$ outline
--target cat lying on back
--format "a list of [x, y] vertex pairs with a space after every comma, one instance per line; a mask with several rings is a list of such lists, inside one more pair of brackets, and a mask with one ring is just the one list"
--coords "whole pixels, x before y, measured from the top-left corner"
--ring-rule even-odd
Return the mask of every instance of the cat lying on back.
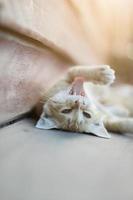
[[[106, 65], [100, 66], [76, 66], [69, 69], [62, 80], [61, 80], [49, 90], [44, 94], [43, 103], [43, 108], [41, 116], [36, 125], [37, 128], [46, 129], [53, 129], [53, 128], [84, 133], [91, 133], [101, 137], [110, 138], [108, 131], [117, 132], [133, 132], [133, 119], [128, 117], [127, 110], [126, 106], [121, 104], [117, 109], [117, 103], [116, 106], [114, 100], [117, 96], [113, 96], [113, 92], [108, 85], [114, 82], [115, 77], [114, 72], [110, 67]], [[84, 84], [86, 82], [91, 82], [94, 84], [106, 85], [108, 91], [110, 88], [110, 92], [113, 98], [110, 98], [110, 103], [112, 106], [111, 110], [106, 104], [102, 102], [103, 96], [98, 95], [96, 86], [90, 84], [86, 90]]]

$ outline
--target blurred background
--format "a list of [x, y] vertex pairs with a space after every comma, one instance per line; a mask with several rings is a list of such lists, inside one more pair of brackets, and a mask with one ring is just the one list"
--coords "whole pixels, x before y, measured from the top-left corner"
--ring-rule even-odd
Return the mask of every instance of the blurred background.
[[89, 43], [93, 45], [98, 53], [98, 54], [102, 54], [107, 63], [114, 67], [117, 73], [124, 82], [133, 83], [133, 0], [99, 0], [101, 1], [93, 0], [71, 0], [71, 2], [77, 12], [86, 32], [87, 36], [89, 39]]
[[[24, 0], [16, 1], [18, 0], [0, 0], [0, 25], [9, 30], [15, 30], [15, 33], [20, 33], [40, 41], [46, 45], [60, 51], [60, 53], [64, 53], [69, 54], [71, 58], [75, 60], [77, 64], [96, 64], [98, 59], [101, 63], [107, 63], [113, 66], [124, 81], [132, 83], [133, 44], [133, 0], [99, 0], [101, 1], [93, 0], [49, 0], [51, 1], [43, 0], [34, 0], [30, 1]], [[4, 34], [8, 31], [4, 29]], [[54, 45], [52, 47], [51, 45], [53, 41]], [[87, 56], [91, 58], [87, 60]], [[9, 32], [11, 36], [13, 33]]]

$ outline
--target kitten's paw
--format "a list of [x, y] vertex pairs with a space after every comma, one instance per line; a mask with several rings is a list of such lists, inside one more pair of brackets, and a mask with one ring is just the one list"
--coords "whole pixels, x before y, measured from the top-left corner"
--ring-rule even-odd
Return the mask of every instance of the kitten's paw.
[[101, 66], [100, 65], [98, 69], [97, 70], [96, 75], [99, 81], [98, 82], [98, 83], [105, 84], [109, 84], [109, 85], [113, 83], [115, 79], [115, 71], [114, 70], [109, 67], [111, 66], [105, 65]]

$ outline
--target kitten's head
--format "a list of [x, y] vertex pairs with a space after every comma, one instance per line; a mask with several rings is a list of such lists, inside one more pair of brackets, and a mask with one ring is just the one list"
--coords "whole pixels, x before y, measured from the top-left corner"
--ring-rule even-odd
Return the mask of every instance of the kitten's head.
[[37, 124], [38, 129], [39, 128], [46, 129], [50, 129], [55, 128], [70, 131], [80, 132], [91, 133], [101, 137], [109, 138], [110, 137], [103, 125], [102, 118], [96, 107], [91, 100], [91, 99], [86, 96], [85, 93], [79, 94], [72, 94], [72, 91], [70, 87], [68, 90], [65, 90], [58, 93], [47, 101], [43, 109], [44, 109], [40, 119]]

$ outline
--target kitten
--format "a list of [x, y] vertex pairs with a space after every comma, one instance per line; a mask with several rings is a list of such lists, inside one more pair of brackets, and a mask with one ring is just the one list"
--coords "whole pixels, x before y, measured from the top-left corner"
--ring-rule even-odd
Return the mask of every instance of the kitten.
[[123, 107], [118, 109], [116, 107], [115, 111], [102, 103], [102, 97], [98, 96], [96, 86], [95, 90], [90, 83], [89, 88], [85, 89], [84, 82], [91, 82], [94, 84], [99, 84], [106, 85], [108, 91], [109, 89], [108, 85], [112, 84], [115, 78], [114, 71], [110, 67], [106, 65], [100, 66], [76, 66], [69, 69], [62, 80], [61, 80], [54, 86], [49, 90], [45, 93], [43, 100], [44, 105], [43, 106], [43, 110], [41, 116], [36, 125], [37, 128], [44, 129], [53, 129], [53, 128], [84, 133], [91, 133], [97, 136], [106, 138], [110, 138], [108, 131], [119, 132], [133, 132], [133, 119], [127, 117], [123, 119], [123, 112], [125, 112]]

